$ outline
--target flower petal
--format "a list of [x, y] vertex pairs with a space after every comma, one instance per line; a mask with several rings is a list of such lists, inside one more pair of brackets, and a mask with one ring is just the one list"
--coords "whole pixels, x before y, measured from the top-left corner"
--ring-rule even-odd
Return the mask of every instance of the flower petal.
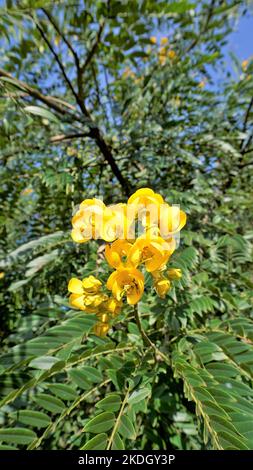
[[83, 294], [83, 286], [82, 281], [76, 278], [71, 278], [68, 284], [68, 291], [75, 294]]

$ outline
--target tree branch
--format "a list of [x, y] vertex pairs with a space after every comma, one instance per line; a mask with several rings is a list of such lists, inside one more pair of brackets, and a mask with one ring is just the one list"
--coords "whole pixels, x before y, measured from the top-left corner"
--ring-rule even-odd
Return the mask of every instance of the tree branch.
[[45, 104], [50, 108], [59, 113], [63, 115], [67, 115], [76, 120], [80, 122], [83, 117], [79, 114], [75, 114], [69, 111], [66, 107], [71, 108], [73, 107], [67, 103], [63, 105], [64, 102], [53, 97], [49, 96], [43, 94], [35, 88], [28, 85], [24, 82], [14, 77], [9, 73], [2, 69], [0, 69], [0, 78], [5, 77], [10, 79], [12, 84], [13, 85], [22, 90], [24, 90], [31, 96], [36, 99]]
[[58, 55], [55, 51], [52, 45], [48, 39], [42, 27], [33, 19], [39, 32], [40, 32], [41, 36], [47, 45], [55, 59], [61, 71], [63, 76], [66, 83], [73, 95], [75, 99], [77, 104], [81, 110], [84, 115], [89, 118], [90, 118], [89, 112], [88, 111], [85, 106], [83, 101], [80, 98], [76, 92], [70, 80], [67, 75], [64, 67]]
[[157, 356], [159, 356], [169, 365], [170, 365], [170, 361], [168, 357], [157, 348], [156, 346], [150, 339], [145, 332], [141, 324], [140, 317], [139, 319], [138, 309], [137, 305], [134, 305], [134, 315], [136, 323], [142, 337], [143, 342], [145, 346], [148, 346], [152, 348]]
[[98, 47], [100, 41], [101, 35], [103, 31], [105, 24], [104, 20], [100, 25], [98, 33], [95, 41], [91, 49], [88, 54], [84, 63], [81, 67], [81, 69], [82, 73], [83, 73], [89, 64], [93, 57]]
[[81, 69], [79, 57], [77, 53], [74, 49], [69, 41], [62, 31], [60, 29], [56, 21], [51, 14], [44, 8], [40, 8], [47, 17], [50, 23], [51, 23], [55, 30], [62, 39], [72, 54], [75, 62], [77, 74], [78, 99], [82, 103], [84, 102], [84, 98], [82, 86], [82, 73], [83, 73]]
[[51, 14], [44, 8], [40, 8], [47, 17], [50, 23], [51, 23], [55, 30], [65, 43], [68, 48], [71, 52], [74, 58], [75, 64], [76, 64], [76, 68], [79, 69], [80, 67], [80, 63], [78, 55], [67, 38], [64, 34], [60, 29], [56, 21]]
[[206, 31], [210, 21], [211, 20], [215, 4], [215, 0], [212, 0], [208, 9], [208, 11], [205, 23], [204, 24], [203, 28], [201, 28], [197, 36], [185, 51], [187, 55], [199, 42], [201, 37]]

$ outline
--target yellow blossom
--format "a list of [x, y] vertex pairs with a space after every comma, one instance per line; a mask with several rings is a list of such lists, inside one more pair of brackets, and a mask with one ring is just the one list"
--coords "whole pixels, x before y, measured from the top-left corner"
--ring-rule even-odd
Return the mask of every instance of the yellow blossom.
[[136, 76], [132, 69], [129, 67], [125, 67], [127, 68], [123, 71], [122, 76], [122, 78], [135, 78]]
[[176, 58], [176, 52], [173, 50], [169, 50], [167, 53], [168, 58], [172, 60]]
[[72, 222], [73, 229], [71, 233], [72, 238], [75, 242], [82, 243], [86, 242], [93, 238], [98, 238], [100, 234], [101, 230], [103, 216], [105, 211], [106, 207], [103, 202], [98, 199], [94, 198], [92, 199], [86, 199], [80, 204], [79, 209], [73, 217]]
[[113, 296], [119, 301], [121, 300], [124, 295], [126, 295], [127, 301], [130, 305], [136, 304], [140, 299], [143, 293], [144, 289], [144, 277], [141, 272], [134, 268], [124, 268], [113, 272], [109, 277], [107, 283], [107, 288], [112, 291]]
[[107, 336], [106, 335], [110, 328], [110, 325], [107, 323], [101, 322], [99, 322], [95, 324], [93, 328], [93, 333], [98, 336], [101, 337]]
[[3, 279], [5, 277], [5, 273], [4, 272], [0, 272], [0, 279]]
[[108, 323], [110, 319], [108, 313], [103, 312], [99, 313], [99, 311], [97, 314], [97, 318], [103, 323]]
[[162, 37], [160, 41], [160, 44], [163, 46], [167, 45], [168, 43], [169, 42], [167, 37]]
[[105, 257], [109, 265], [117, 269], [124, 266], [124, 259], [125, 257], [125, 262], [128, 254], [132, 246], [133, 245], [126, 240], [122, 239], [119, 239], [115, 241], [110, 245], [106, 245], [105, 252]]
[[109, 312], [113, 318], [114, 317], [116, 316], [120, 313], [122, 306], [122, 301], [119, 301], [113, 297], [110, 297], [103, 305], [105, 306], [105, 310]]
[[161, 237], [157, 237], [151, 238], [144, 236], [140, 236], [135, 242], [129, 252], [128, 258], [128, 262], [137, 267], [140, 263], [144, 263], [147, 271], [151, 272], [156, 270], [166, 263], [173, 252], [175, 248], [175, 243], [174, 238], [170, 244], [166, 242]]
[[134, 219], [134, 214], [132, 210], [126, 204], [120, 203], [112, 205], [107, 208], [107, 216], [105, 212], [103, 223], [103, 227], [102, 238], [109, 242], [113, 241], [118, 238], [127, 238], [127, 239], [131, 237], [131, 225]]
[[165, 65], [166, 61], [166, 56], [162, 55], [159, 55], [158, 57], [160, 65], [163, 65], [161, 66]]
[[203, 81], [199, 82], [198, 87], [200, 88], [204, 88], [206, 84], [206, 81], [205, 80], [201, 80]]
[[166, 274], [168, 278], [168, 279], [173, 280], [177, 280], [181, 278], [182, 276], [182, 274], [181, 269], [171, 268], [167, 270]]
[[181, 210], [176, 206], [171, 206], [168, 204], [163, 204], [160, 208], [160, 216], [159, 225], [161, 238], [162, 237], [166, 239], [179, 232], [183, 228], [186, 223], [187, 218], [185, 212]]
[[96, 312], [101, 303], [107, 300], [108, 296], [104, 294], [99, 292], [102, 284], [100, 281], [93, 276], [89, 276], [88, 278], [84, 278], [82, 281], [76, 278], [70, 279], [68, 286], [68, 290], [71, 294], [69, 300], [71, 306], [80, 310], [86, 311], [91, 313]]
[[152, 44], [156, 44], [157, 43], [157, 39], [156, 36], [152, 36], [150, 37], [150, 41]]
[[155, 289], [159, 297], [164, 298], [165, 298], [165, 296], [169, 290], [171, 286], [170, 281], [167, 279], [159, 279], [155, 281], [154, 286]]
[[67, 154], [68, 156], [72, 156], [77, 155], [78, 152], [76, 148], [72, 147], [68, 147], [67, 150]]
[[150, 205], [155, 205], [159, 206], [159, 205], [164, 203], [163, 197], [156, 193], [151, 189], [147, 188], [143, 188], [138, 190], [128, 199], [128, 205], [132, 205], [136, 207], [138, 210], [138, 206], [142, 205], [146, 207]]
[[244, 72], [247, 68], [249, 61], [250, 60], [243, 60], [241, 66], [242, 64], [242, 68]]
[[59, 35], [57, 35], [54, 40], [54, 42], [56, 46], [59, 46], [61, 38]]
[[25, 188], [21, 193], [22, 196], [26, 196], [32, 193], [33, 193], [33, 189], [31, 188]]

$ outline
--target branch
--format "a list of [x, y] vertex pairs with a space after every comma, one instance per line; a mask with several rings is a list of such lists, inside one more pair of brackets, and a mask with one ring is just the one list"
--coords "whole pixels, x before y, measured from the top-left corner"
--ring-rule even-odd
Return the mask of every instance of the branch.
[[98, 127], [95, 127], [90, 129], [90, 136], [95, 140], [105, 159], [109, 164], [112, 170], [112, 171], [120, 183], [127, 197], [129, 197], [131, 192], [131, 187], [129, 183], [122, 174], [113, 156], [111, 149], [107, 144], [104, 139]]
[[28, 85], [24, 82], [20, 80], [15, 78], [9, 73], [2, 69], [0, 69], [0, 78], [5, 77], [10, 79], [13, 85], [20, 89], [25, 90], [29, 95], [45, 104], [50, 108], [53, 109], [63, 115], [68, 115], [80, 122], [82, 116], [78, 114], [75, 114], [66, 109], [66, 107], [72, 108], [72, 106], [66, 103], [63, 107], [63, 102], [53, 97], [45, 95], [40, 92], [35, 88]]
[[80, 99], [73, 86], [67, 75], [64, 67], [58, 55], [55, 51], [53, 47], [47, 37], [40, 25], [34, 20], [37, 28], [41, 35], [41, 36], [47, 45], [55, 59], [61, 71], [66, 83], [73, 95], [76, 101], [82, 112], [86, 117], [90, 117], [88, 112], [84, 104]]
[[99, 31], [98, 31], [96, 39], [89, 53], [88, 54], [86, 59], [84, 63], [81, 68], [82, 73], [83, 73], [89, 64], [93, 57], [98, 47], [100, 41], [101, 35], [103, 31], [105, 24], [104, 20], [100, 25]]
[[56, 31], [65, 43], [68, 48], [71, 52], [74, 58], [77, 69], [81, 68], [80, 67], [80, 63], [78, 55], [74, 49], [69, 41], [60, 29], [57, 23], [51, 14], [45, 8], [41, 8], [41, 9], [47, 17], [49, 21], [52, 25]]
[[51, 23], [55, 30], [62, 39], [72, 54], [75, 62], [77, 73], [77, 77], [78, 97], [78, 101], [79, 99], [81, 104], [82, 102], [83, 104], [84, 98], [82, 87], [82, 70], [81, 70], [79, 57], [77, 53], [74, 49], [69, 41], [62, 31], [60, 29], [57, 23], [53, 17], [45, 8], [41, 8], [41, 9], [47, 17], [50, 23]]
[[17, 149], [13, 149], [13, 151], [11, 152], [0, 155], [0, 157], [4, 161], [5, 161], [9, 158], [23, 152], [35, 151], [36, 150], [41, 150], [46, 147], [47, 147], [49, 143], [57, 144], [66, 141], [80, 138], [89, 137], [90, 137], [90, 132], [84, 132], [82, 133], [64, 134], [60, 134], [50, 137], [47, 141], [40, 145], [36, 144], [37, 145], [31, 145]]
[[[27, 91], [29, 95], [42, 102], [52, 109], [64, 115], [70, 116], [71, 118], [76, 120], [82, 124], [82, 116], [78, 114], [75, 114], [68, 110], [63, 106], [61, 105], [61, 101], [55, 98], [48, 96], [44, 95], [34, 88], [29, 86], [24, 82], [15, 78], [10, 74], [2, 69], [0, 69], [0, 76], [6, 77], [10, 79], [13, 85], [15, 85], [20, 89]], [[130, 196], [130, 186], [128, 182], [124, 177], [121, 172], [115, 160], [110, 147], [106, 143], [98, 127], [94, 127], [90, 127], [89, 137], [90, 137], [96, 141], [96, 143], [105, 159], [111, 168], [113, 173], [121, 185], [126, 196]], [[89, 123], [86, 124], [91, 125], [91, 119]]]
[[54, 143], [70, 140], [78, 138], [90, 137], [90, 132], [84, 132], [82, 133], [65, 134], [61, 134], [53, 136], [49, 139], [49, 142]]
[[[243, 123], [242, 133], [243, 132], [245, 133], [247, 130], [247, 125], [251, 110], [253, 106], [253, 97], [252, 97], [246, 111]], [[244, 140], [242, 139], [240, 147], [241, 151], [242, 149], [242, 153], [243, 155], [248, 152], [246, 150], [250, 143], [252, 139], [252, 135], [248, 140], [244, 148]]]
[[136, 323], [142, 337], [144, 345], [151, 347], [154, 351], [156, 355], [161, 357], [168, 365], [170, 365], [170, 361], [168, 357], [159, 350], [156, 346], [150, 339], [145, 332], [141, 324], [140, 317], [139, 319], [138, 309], [137, 305], [134, 305], [134, 315]]
[[206, 31], [210, 21], [211, 20], [215, 4], [215, 0], [212, 0], [210, 6], [209, 6], [207, 15], [206, 20], [202, 29], [201, 28], [197, 36], [189, 46], [186, 50], [186, 54], [190, 52], [199, 42], [202, 35], [205, 34]]

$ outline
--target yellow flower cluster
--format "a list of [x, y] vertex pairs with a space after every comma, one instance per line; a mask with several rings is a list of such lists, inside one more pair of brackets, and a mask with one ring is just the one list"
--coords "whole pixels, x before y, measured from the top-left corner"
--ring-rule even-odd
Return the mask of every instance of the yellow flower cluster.
[[[107, 289], [112, 292], [112, 298], [101, 292], [101, 282], [93, 276], [80, 280], [74, 278], [70, 280], [68, 289], [71, 293], [70, 300], [71, 306], [98, 315], [99, 322], [94, 329], [99, 336], [106, 334], [109, 328], [109, 320], [120, 312], [123, 296], [129, 305], [135, 305], [141, 298], [144, 291], [144, 276], [140, 269], [143, 265], [147, 272], [151, 274], [153, 278], [155, 291], [163, 299], [171, 286], [171, 281], [181, 277], [181, 270], [172, 268], [167, 270], [167, 263], [176, 247], [175, 234], [179, 232], [186, 223], [186, 214], [177, 207], [171, 206], [165, 202], [161, 195], [148, 188], [143, 188], [136, 191], [128, 200], [127, 204], [119, 204], [108, 206], [98, 199], [88, 199], [82, 202], [72, 220], [72, 237], [75, 242], [83, 243], [91, 239], [101, 238], [110, 243], [105, 246], [105, 258], [114, 271], [109, 277], [106, 284]], [[137, 219], [142, 228], [142, 232], [136, 239], [135, 232], [135, 223]]]
[[69, 300], [71, 307], [90, 313], [95, 313], [99, 321], [95, 326], [94, 331], [98, 336], [105, 336], [109, 329], [109, 320], [117, 315], [120, 311], [122, 304], [122, 302], [101, 292], [102, 283], [92, 275], [83, 279], [82, 281], [76, 278], [69, 279], [68, 290], [71, 294]]
[[[171, 60], [173, 60], [177, 57], [176, 53], [173, 49], [169, 49], [168, 44], [169, 46], [169, 41], [167, 37], [162, 37], [160, 40], [160, 45], [158, 54], [158, 58], [160, 65], [164, 66], [168, 58]], [[151, 44], [156, 45], [157, 43], [157, 39], [155, 36], [151, 36], [150, 39]]]

